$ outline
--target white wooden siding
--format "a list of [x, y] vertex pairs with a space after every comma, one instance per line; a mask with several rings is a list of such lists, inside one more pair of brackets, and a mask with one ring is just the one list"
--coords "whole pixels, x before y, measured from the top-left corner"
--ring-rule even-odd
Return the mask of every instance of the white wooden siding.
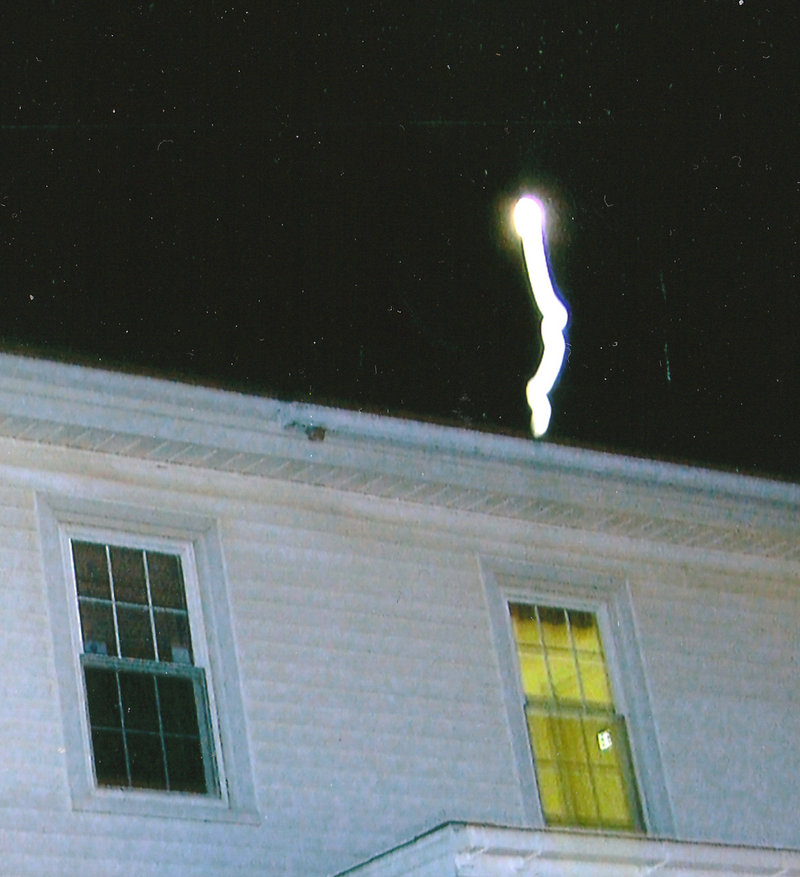
[[[357, 495], [345, 491], [2, 439], [0, 514], [0, 873], [25, 875], [243, 875], [315, 877], [337, 872], [449, 819], [519, 825], [524, 817], [478, 559], [480, 555], [598, 567], [630, 585], [644, 664], [679, 838], [800, 848], [798, 762], [798, 582], [792, 575], [719, 575], [711, 562], [693, 567], [667, 561], [646, 566], [627, 540], [609, 538], [597, 553], [598, 538], [578, 531]], [[207, 515], [219, 521], [260, 817], [258, 826], [73, 813], [69, 799], [53, 653], [34, 502], [35, 490]]]
[[701, 569], [665, 570], [661, 578], [635, 584], [637, 610], [661, 738], [660, 742], [671, 787], [679, 836], [685, 839], [764, 844], [800, 848], [797, 814], [800, 810], [800, 752], [795, 742], [800, 739], [800, 585], [797, 580], [730, 575], [723, 577]]

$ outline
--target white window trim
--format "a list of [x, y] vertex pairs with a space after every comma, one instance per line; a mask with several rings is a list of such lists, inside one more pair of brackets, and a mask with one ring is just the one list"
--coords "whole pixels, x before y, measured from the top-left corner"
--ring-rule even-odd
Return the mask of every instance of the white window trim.
[[527, 564], [481, 559], [480, 565], [508, 718], [511, 743], [519, 781], [526, 823], [532, 827], [546, 827], [541, 807], [529, 737], [523, 706], [524, 701], [508, 604], [514, 602], [590, 611], [597, 616], [616, 710], [625, 716], [633, 766], [646, 834], [657, 836], [674, 836], [672, 809], [665, 785], [662, 763], [637, 636], [630, 592], [627, 583], [603, 572], [554, 564]]
[[[71, 497], [37, 494], [36, 501], [64, 734], [66, 766], [73, 808], [79, 810], [206, 820], [260, 822], [256, 801], [221, 546], [215, 521], [200, 516]], [[219, 795], [102, 788], [95, 783], [80, 655], [82, 650], [78, 608], [70, 546], [71, 538], [135, 547], [153, 548], [179, 554], [184, 565], [185, 586], [197, 663], [206, 673]]]

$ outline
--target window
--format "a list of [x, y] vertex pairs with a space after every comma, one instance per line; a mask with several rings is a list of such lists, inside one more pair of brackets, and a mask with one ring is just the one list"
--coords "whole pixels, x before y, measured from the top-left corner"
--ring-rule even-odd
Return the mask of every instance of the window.
[[36, 499], [62, 720], [64, 764], [73, 808], [80, 810], [210, 821], [259, 822], [224, 561], [216, 521], [200, 515], [114, 501], [38, 493]]
[[625, 720], [615, 709], [596, 615], [588, 611], [510, 602], [509, 609], [516, 646], [525, 713], [543, 816], [547, 824], [589, 826], [611, 829], [640, 830], [642, 822], [630, 756]]
[[95, 779], [99, 786], [217, 794], [218, 790], [205, 672], [196, 665], [180, 555], [72, 539], [70, 543], [79, 611], [82, 645], [81, 658]]
[[578, 826], [670, 836], [675, 827], [649, 694], [649, 683], [640, 650], [632, 592], [616, 566], [598, 561], [591, 568], [563, 562], [563, 549], [551, 554], [540, 548], [538, 561], [522, 563], [494, 558], [481, 560], [481, 571], [498, 660], [497, 667], [507, 713], [511, 763], [520, 787], [523, 820], [530, 826]]

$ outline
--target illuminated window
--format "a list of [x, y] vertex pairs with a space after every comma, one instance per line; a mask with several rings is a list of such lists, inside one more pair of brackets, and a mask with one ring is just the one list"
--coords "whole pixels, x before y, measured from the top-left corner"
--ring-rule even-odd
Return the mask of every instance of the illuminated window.
[[196, 661], [181, 560], [178, 554], [75, 540], [70, 540], [82, 639], [81, 659], [95, 780], [99, 786], [129, 789], [146, 789], [214, 795], [218, 792], [205, 674]]
[[642, 830], [643, 822], [633, 772], [624, 717], [616, 712], [596, 615], [587, 611], [510, 602], [509, 607], [516, 646], [528, 730], [542, 812], [547, 824], [595, 827], [625, 830]]

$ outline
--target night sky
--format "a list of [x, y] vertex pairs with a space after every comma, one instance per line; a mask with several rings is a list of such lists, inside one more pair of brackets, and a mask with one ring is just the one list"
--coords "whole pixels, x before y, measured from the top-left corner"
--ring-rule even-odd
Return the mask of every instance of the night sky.
[[541, 356], [538, 328], [509, 211], [523, 190], [537, 194], [548, 208], [548, 251], [553, 277], [570, 310], [567, 366], [555, 391], [549, 441], [800, 480], [800, 243], [800, 138], [798, 134], [798, 14], [747, 0], [626, 4], [582, 2], [284, 2], [72, 2], [29, 0], [4, 18], [0, 59], [0, 349], [276, 396], [412, 417], [516, 435], [530, 435], [525, 386]]

